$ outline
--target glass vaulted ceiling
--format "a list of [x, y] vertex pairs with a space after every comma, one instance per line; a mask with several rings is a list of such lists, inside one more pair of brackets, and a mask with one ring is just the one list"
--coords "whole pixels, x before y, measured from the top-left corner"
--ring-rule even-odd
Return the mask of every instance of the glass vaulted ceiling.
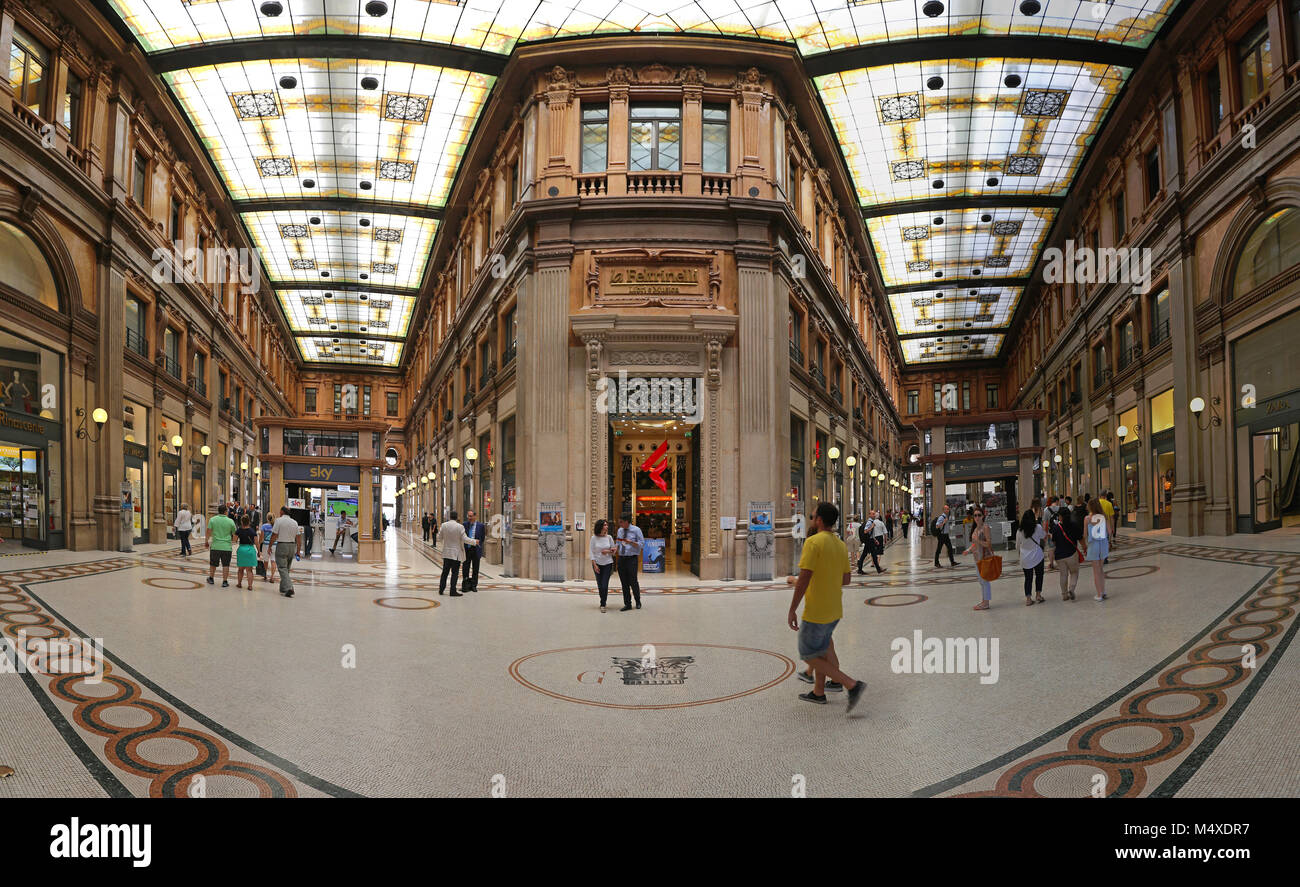
[[[305, 361], [397, 367], [451, 182], [495, 78], [483, 73], [407, 62], [344, 58], [260, 58], [247, 42], [296, 37], [415, 41], [490, 54], [507, 55], [520, 41], [635, 32], [759, 37], [793, 43], [806, 58], [823, 56], [814, 83], [836, 132], [863, 210], [907, 364], [997, 356], [1035, 260], [1087, 149], [1132, 69], [1112, 61], [1089, 61], [1088, 46], [1141, 50], [1149, 45], [1179, 0], [524, 0], [108, 0], [148, 53], [174, 58], [187, 50], [240, 41], [239, 62], [159, 67], [220, 173], [262, 258]], [[857, 48], [916, 41], [915, 58], [863, 67]], [[1034, 56], [1042, 38], [1078, 42], [1074, 60]]]

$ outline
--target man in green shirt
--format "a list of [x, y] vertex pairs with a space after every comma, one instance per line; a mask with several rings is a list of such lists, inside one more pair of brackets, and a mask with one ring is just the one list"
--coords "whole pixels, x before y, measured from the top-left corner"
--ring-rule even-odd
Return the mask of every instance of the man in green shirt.
[[226, 515], [227, 509], [226, 505], [218, 505], [218, 514], [208, 521], [206, 542], [210, 552], [210, 568], [207, 584], [214, 584], [215, 569], [220, 562], [223, 568], [223, 578], [222, 587], [228, 587], [228, 580], [232, 549], [232, 540], [236, 527], [235, 522]]

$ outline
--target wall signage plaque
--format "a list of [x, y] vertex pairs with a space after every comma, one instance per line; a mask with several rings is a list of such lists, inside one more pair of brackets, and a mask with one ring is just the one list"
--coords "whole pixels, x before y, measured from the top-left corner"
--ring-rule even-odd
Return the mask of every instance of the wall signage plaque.
[[721, 285], [721, 272], [718, 251], [675, 249], [645, 249], [638, 248], [594, 253], [591, 259], [586, 278], [588, 307], [716, 307]]

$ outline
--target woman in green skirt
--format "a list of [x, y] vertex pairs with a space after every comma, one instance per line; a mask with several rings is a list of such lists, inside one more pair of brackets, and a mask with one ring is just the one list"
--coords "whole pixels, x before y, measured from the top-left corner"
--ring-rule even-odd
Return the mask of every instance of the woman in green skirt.
[[235, 534], [238, 541], [238, 546], [236, 552], [236, 563], [238, 570], [236, 588], [241, 587], [246, 573], [248, 580], [248, 589], [252, 590], [254, 575], [254, 569], [257, 563], [258, 540], [259, 532], [250, 526], [250, 516], [246, 514], [240, 518], [240, 525]]

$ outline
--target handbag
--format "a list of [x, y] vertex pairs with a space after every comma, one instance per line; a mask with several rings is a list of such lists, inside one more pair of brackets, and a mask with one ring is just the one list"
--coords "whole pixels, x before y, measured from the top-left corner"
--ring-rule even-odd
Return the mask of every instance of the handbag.
[[976, 564], [981, 579], [990, 582], [997, 580], [1000, 576], [1002, 571], [1002, 557], [997, 555], [993, 555], [979, 560]]
[[1078, 544], [1070, 535], [1066, 529], [1058, 513], [1056, 519], [1057, 523], [1060, 528], [1062, 533], [1075, 547], [1078, 560], [1081, 563], [1085, 562], [1085, 556], [1083, 552], [1078, 550]]

